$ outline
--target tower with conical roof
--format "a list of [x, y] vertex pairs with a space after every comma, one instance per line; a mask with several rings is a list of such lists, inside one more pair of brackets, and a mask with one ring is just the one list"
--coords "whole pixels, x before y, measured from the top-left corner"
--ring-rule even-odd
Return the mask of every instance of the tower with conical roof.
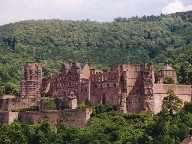
[[171, 67], [168, 62], [167, 60], [159, 73], [158, 77], [158, 81], [156, 82], [161, 83], [163, 83], [165, 78], [168, 77], [174, 78], [173, 79], [176, 84], [177, 80], [176, 70]]

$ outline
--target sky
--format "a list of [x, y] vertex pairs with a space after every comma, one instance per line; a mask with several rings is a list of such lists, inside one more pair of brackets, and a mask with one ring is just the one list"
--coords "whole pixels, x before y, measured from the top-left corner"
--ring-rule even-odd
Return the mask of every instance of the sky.
[[74, 20], [84, 20], [89, 19], [93, 21], [106, 22], [111, 21], [115, 18], [120, 17], [126, 17], [128, 18], [133, 16], [154, 15], [160, 15], [161, 13], [168, 14], [172, 13], [177, 12], [192, 10], [192, 0], [0, 0], [0, 25], [2, 25], [19, 21], [35, 19], [51, 19]]

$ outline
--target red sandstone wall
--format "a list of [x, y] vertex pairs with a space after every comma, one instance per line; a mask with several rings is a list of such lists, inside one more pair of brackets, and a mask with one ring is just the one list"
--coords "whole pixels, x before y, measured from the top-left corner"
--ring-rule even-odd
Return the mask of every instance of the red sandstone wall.
[[[149, 107], [148, 104], [149, 104], [147, 98], [148, 100], [149, 95], [145, 94], [144, 91], [144, 72], [146, 76], [147, 73], [151, 74], [150, 73], [153, 75], [150, 78], [152, 82], [154, 82], [153, 65], [151, 64], [145, 64], [141, 65], [135, 64], [136, 65], [130, 64], [124, 64], [123, 67], [123, 71], [126, 71], [126, 86], [127, 92], [127, 111], [129, 112], [138, 113], [146, 109], [145, 108], [145, 107]], [[150, 79], [146, 77], [146, 81]]]
[[47, 111], [29, 112], [23, 112], [19, 113], [19, 120], [24, 123], [32, 124], [36, 124], [41, 123], [45, 120], [49, 120], [48, 121], [52, 126], [56, 126], [60, 124], [65, 124], [70, 127], [83, 127], [86, 123], [88, 119], [89, 119], [92, 112], [91, 110], [87, 109], [86, 110], [75, 109], [73, 110], [52, 111]]
[[190, 85], [179, 85], [163, 84], [154, 84], [154, 113], [158, 113], [161, 109], [162, 102], [164, 98], [165, 97], [167, 96], [167, 92], [169, 89], [173, 90], [176, 95], [184, 102], [187, 101], [187, 102], [191, 101], [192, 95], [192, 90]]
[[[144, 98], [143, 81], [142, 75], [140, 71], [128, 71], [126, 73], [127, 89], [127, 111], [129, 112], [138, 113], [142, 111], [143, 109], [144, 101], [143, 97]], [[134, 69], [137, 68], [137, 70], [140, 70], [137, 65], [133, 67], [132, 70], [136, 70]]]
[[18, 109], [27, 108], [31, 106], [36, 106], [37, 104], [37, 99], [33, 98], [19, 99], [21, 98], [14, 98], [12, 99], [0, 99], [0, 110], [7, 111]]

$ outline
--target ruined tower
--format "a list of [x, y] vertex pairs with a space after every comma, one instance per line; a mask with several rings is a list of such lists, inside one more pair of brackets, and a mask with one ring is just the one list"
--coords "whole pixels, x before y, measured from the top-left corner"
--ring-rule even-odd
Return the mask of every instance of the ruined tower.
[[146, 64], [143, 71], [143, 77], [144, 93], [144, 104], [143, 106], [144, 110], [151, 109], [149, 110], [153, 110], [154, 104], [154, 93], [153, 91], [154, 77], [153, 63], [148, 63], [150, 64]]
[[19, 93], [21, 97], [38, 97], [40, 95], [42, 82], [42, 68], [40, 64], [36, 62], [27, 62], [24, 67], [23, 74], [23, 78], [20, 82], [19, 89]]

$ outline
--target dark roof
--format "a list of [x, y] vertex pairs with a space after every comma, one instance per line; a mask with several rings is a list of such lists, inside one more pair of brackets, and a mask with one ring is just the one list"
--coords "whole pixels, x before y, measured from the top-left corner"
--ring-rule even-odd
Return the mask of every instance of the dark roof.
[[164, 67], [163, 65], [162, 70], [176, 70], [172, 68], [168, 63], [169, 62], [165, 62]]
[[71, 67], [71, 65], [66, 63], [65, 64], [67, 71], [69, 71]]
[[79, 69], [83, 69], [86, 64], [86, 62], [82, 62], [84, 63], [76, 63], [76, 64]]
[[[76, 64], [79, 69], [80, 72], [84, 67], [86, 64], [86, 62], [81, 62], [83, 63], [76, 63]], [[65, 63], [64, 66], [65, 64], [67, 70], [68, 72], [71, 68], [72, 64]]]

